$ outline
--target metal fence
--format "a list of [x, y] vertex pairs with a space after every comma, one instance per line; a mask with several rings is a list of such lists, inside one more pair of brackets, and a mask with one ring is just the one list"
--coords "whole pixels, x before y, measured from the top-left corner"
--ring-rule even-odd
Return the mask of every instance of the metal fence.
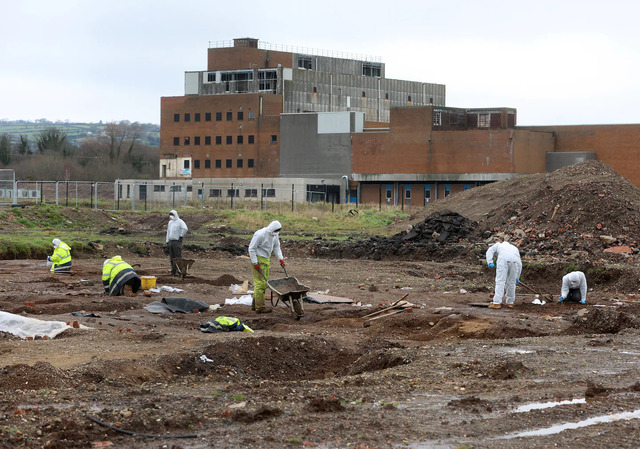
[[247, 209], [289, 211], [312, 208], [321, 211], [333, 210], [336, 206], [335, 202], [330, 203], [333, 197], [328, 196], [326, 192], [307, 190], [264, 187], [254, 187], [208, 184], [171, 184], [102, 182], [82, 181], [41, 181], [19, 180], [14, 183], [14, 188], [18, 193], [17, 202], [22, 205], [35, 204], [53, 204], [69, 207], [83, 207], [106, 210], [124, 210], [139, 211], [162, 210], [186, 207], [220, 209]]

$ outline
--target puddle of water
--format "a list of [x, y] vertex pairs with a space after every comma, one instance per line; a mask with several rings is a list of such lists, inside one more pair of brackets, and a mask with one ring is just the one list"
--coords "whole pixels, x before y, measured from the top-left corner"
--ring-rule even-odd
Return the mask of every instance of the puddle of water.
[[573, 423], [558, 424], [550, 427], [529, 431], [512, 433], [496, 438], [497, 439], [510, 439], [523, 437], [542, 436], [546, 436], [559, 433], [565, 430], [576, 429], [598, 424], [618, 421], [635, 419], [640, 418], [640, 409], [630, 412], [625, 412], [614, 414], [599, 416]]
[[517, 413], [528, 412], [533, 410], [537, 410], [551, 408], [558, 406], [565, 405], [578, 404], [582, 404], [586, 403], [586, 398], [578, 399], [560, 401], [556, 401], [540, 403], [532, 403], [523, 405], [513, 410], [513, 413]]
[[534, 350], [527, 350], [514, 348], [510, 348], [505, 351], [506, 353], [525, 354], [529, 354], [537, 352]]

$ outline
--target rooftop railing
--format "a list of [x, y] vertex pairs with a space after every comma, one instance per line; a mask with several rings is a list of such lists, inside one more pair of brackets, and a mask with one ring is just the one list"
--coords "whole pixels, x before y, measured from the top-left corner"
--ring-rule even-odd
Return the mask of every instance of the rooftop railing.
[[[260, 41], [258, 43], [258, 49], [293, 53], [300, 54], [355, 60], [382, 63], [381, 57], [368, 55], [329, 50], [317, 49], [306, 47], [295, 46], [282, 44], [276, 44]], [[209, 41], [209, 48], [225, 48], [234, 47], [234, 40], [226, 41]]]

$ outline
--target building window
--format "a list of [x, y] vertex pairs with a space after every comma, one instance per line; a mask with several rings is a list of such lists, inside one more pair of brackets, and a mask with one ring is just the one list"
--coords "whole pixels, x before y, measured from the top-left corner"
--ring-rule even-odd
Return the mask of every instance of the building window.
[[200, 145], [200, 136], [195, 136], [194, 139], [194, 145]]
[[237, 120], [239, 121], [243, 121], [244, 119], [243, 111], [238, 111], [237, 114]]
[[200, 122], [201, 116], [201, 114], [199, 113], [195, 113], [194, 116], [194, 121], [196, 122]]
[[411, 185], [405, 185], [405, 200], [410, 200], [411, 198]]
[[248, 111], [248, 120], [254, 120], [254, 111], [250, 111], [252, 110]]
[[232, 136], [226, 136], [226, 144], [232, 144], [232, 140], [233, 142]]
[[389, 94], [387, 93], [385, 93], [385, 100], [389, 100]]
[[221, 145], [222, 143], [222, 136], [216, 136], [216, 145]]
[[190, 167], [190, 161], [187, 159], [186, 158], [183, 162], [183, 168], [185, 169], [189, 169]]
[[212, 119], [212, 114], [210, 112], [206, 112], [208, 113], [205, 113], [205, 120], [206, 122], [210, 122]]
[[190, 113], [185, 113], [184, 116], [184, 120], [185, 122], [189, 122], [190, 120]]
[[299, 68], [308, 70], [312, 70], [312, 56], [303, 56], [299, 55], [298, 58], [298, 63], [297, 67]]
[[165, 186], [163, 185], [154, 185], [153, 187], [153, 191], [156, 192], [164, 192], [165, 190]]
[[362, 75], [365, 76], [377, 77], [381, 77], [381, 67], [382, 67], [381, 63], [365, 62], [363, 62], [363, 66]]
[[180, 114], [174, 114], [174, 122], [179, 122], [180, 120]]
[[268, 188], [266, 189], [262, 189], [262, 193], [263, 197], [275, 197], [275, 189], [273, 188]]
[[215, 168], [217, 169], [221, 168], [221, 160], [219, 159], [215, 161]]
[[431, 189], [430, 185], [425, 185], [425, 194], [424, 192], [425, 200], [425, 205], [431, 201]]
[[242, 135], [238, 135], [237, 138], [237, 144], [243, 144], [243, 137]]
[[216, 121], [222, 121], [222, 113], [220, 112], [216, 112]]
[[232, 121], [233, 113], [230, 111], [226, 113], [226, 121]]
[[223, 196], [220, 194], [222, 193], [221, 189], [210, 189], [209, 192], [209, 197], [219, 197]]
[[194, 169], [199, 169], [200, 167], [200, 160], [194, 160]]
[[210, 159], [206, 159], [205, 162], [205, 169], [210, 169], [211, 167], [211, 163]]
[[490, 114], [488, 113], [480, 113], [482, 114], [478, 114], [478, 127], [485, 128], [489, 128], [490, 126]]
[[254, 135], [249, 135], [248, 138], [248, 144], [254, 144]]
[[441, 126], [442, 124], [442, 111], [434, 111], [433, 116], [433, 126]]
[[444, 187], [444, 196], [445, 198], [451, 194], [451, 188], [450, 184], [445, 184]]
[[408, 101], [409, 103], [413, 101], [412, 100], [411, 96], [408, 96]]
[[271, 135], [271, 143], [273, 144], [277, 144], [278, 141], [277, 136], [278, 135]]
[[366, 95], [365, 91], [362, 91], [362, 97], [365, 98], [366, 96]]
[[190, 145], [190, 137], [184, 137], [184, 145], [186, 146]]
[[248, 168], [253, 168], [254, 166], [254, 159], [248, 159]]
[[237, 159], [237, 168], [243, 168], [243, 159]]
[[391, 201], [392, 197], [392, 186], [391, 184], [387, 184], [386, 187], [386, 201], [389, 203]]
[[227, 159], [226, 162], [226, 168], [232, 168], [232, 161], [231, 159]]
[[205, 136], [205, 145], [211, 145], [211, 136]]
[[235, 188], [231, 189], [227, 189], [227, 197], [239, 197], [239, 189]]
[[464, 184], [464, 190], [469, 190], [471, 189], [471, 185], [469, 184]]
[[181, 192], [182, 190], [182, 186], [180, 185], [171, 185], [169, 191], [174, 192]]
[[313, 88], [313, 93], [317, 93], [317, 88], [315, 85]]
[[257, 189], [245, 189], [245, 195], [243, 196], [250, 198], [257, 198]]
[[173, 140], [173, 145], [175, 146], [179, 146], [179, 137], [174, 137]]

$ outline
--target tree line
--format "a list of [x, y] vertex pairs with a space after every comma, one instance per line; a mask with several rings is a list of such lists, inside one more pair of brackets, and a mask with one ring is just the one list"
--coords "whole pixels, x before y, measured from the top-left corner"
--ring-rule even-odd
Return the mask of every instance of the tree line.
[[158, 177], [159, 148], [140, 144], [143, 128], [138, 122], [121, 121], [107, 123], [102, 131], [97, 134], [85, 137], [77, 144], [71, 142], [64, 130], [55, 126], [47, 127], [33, 137], [21, 134], [17, 140], [9, 133], [0, 134], [0, 167], [15, 169], [16, 179], [27, 180], [74, 180], [113, 181], [118, 178], [152, 179]]

